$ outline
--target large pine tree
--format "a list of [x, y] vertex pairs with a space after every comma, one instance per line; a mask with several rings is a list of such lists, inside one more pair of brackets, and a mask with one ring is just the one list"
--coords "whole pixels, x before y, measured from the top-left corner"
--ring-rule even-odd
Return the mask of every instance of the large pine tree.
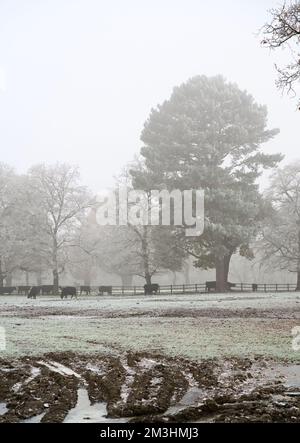
[[185, 246], [189, 253], [195, 257], [195, 265], [204, 269], [216, 268], [217, 289], [224, 292], [227, 288], [227, 280], [231, 256], [238, 251], [245, 256], [252, 255], [248, 245], [256, 232], [258, 222], [262, 219], [264, 206], [258, 187], [257, 181], [263, 169], [275, 167], [282, 158], [281, 154], [269, 155], [262, 152], [261, 145], [276, 135], [278, 130], [267, 130], [267, 108], [255, 103], [253, 97], [233, 84], [227, 82], [220, 76], [209, 78], [205, 76], [197, 76], [178, 87], [174, 88], [171, 98], [152, 110], [141, 134], [143, 166], [131, 170], [135, 187], [141, 189], [203, 189], [205, 193], [205, 230], [203, 235], [186, 241]]

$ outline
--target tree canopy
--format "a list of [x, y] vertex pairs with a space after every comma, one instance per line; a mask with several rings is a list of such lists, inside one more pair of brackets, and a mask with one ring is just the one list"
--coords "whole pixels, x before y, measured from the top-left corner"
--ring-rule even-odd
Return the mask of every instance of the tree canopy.
[[205, 231], [202, 236], [186, 242], [186, 248], [196, 259], [196, 265], [203, 268], [216, 268], [218, 289], [223, 291], [226, 287], [230, 258], [239, 248], [241, 253], [250, 257], [249, 243], [256, 233], [258, 223], [264, 216], [264, 204], [259, 192], [257, 180], [264, 169], [275, 167], [282, 158], [281, 154], [271, 155], [262, 152], [262, 144], [270, 140], [278, 133], [277, 129], [267, 129], [267, 110], [265, 106], [258, 105], [250, 94], [239, 89], [237, 85], [228, 82], [221, 76], [209, 78], [205, 76], [197, 76], [174, 89], [171, 98], [151, 111], [141, 136], [143, 145], [141, 149], [142, 165], [131, 170], [134, 186], [140, 189], [203, 189], [205, 193]]

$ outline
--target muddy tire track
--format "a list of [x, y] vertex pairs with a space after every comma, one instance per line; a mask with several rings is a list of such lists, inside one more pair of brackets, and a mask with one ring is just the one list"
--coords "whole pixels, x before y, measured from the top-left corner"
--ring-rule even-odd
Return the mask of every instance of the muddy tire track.
[[76, 407], [78, 399], [78, 389], [84, 385], [91, 405], [96, 405], [101, 402], [106, 404], [106, 413], [112, 420], [119, 417], [136, 422], [182, 422], [201, 421], [234, 422], [246, 421], [253, 422], [300, 422], [300, 396], [290, 396], [292, 387], [287, 389], [282, 380], [266, 377], [265, 371], [272, 363], [261, 358], [249, 359], [206, 360], [201, 362], [192, 362], [188, 360], [147, 353], [122, 352], [119, 356], [103, 355], [81, 355], [69, 352], [64, 353], [51, 353], [36, 357], [24, 358], [12, 361], [0, 360], [0, 403], [5, 404], [5, 412], [0, 417], [0, 422], [20, 422], [40, 416], [40, 422], [63, 422], [70, 411]]

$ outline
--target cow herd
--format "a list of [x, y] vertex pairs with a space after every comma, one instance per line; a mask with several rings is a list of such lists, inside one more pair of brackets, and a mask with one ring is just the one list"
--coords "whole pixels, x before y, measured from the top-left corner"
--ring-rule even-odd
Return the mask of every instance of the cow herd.
[[[46, 295], [54, 295], [56, 291], [55, 290], [53, 285], [44, 285], [42, 286], [37, 286], [29, 287], [27, 294], [26, 294], [28, 298], [36, 298], [39, 294]], [[61, 299], [69, 298], [67, 297], [71, 295], [71, 299], [75, 298], [77, 299], [78, 292], [76, 286], [68, 286], [64, 287], [59, 287], [59, 294]], [[89, 296], [91, 293], [91, 287], [87, 285], [79, 287], [79, 291], [80, 295], [84, 294]], [[98, 295], [103, 295], [102, 289], [100, 289], [104, 287], [99, 287], [99, 291]], [[112, 294], [112, 287], [106, 287], [110, 288], [109, 293]]]
[[[48, 285], [32, 286], [28, 285], [26, 286], [6, 286], [0, 287], [0, 295], [13, 295], [11, 294], [25, 295], [29, 298], [35, 299], [38, 295], [53, 295], [57, 294], [53, 285]], [[81, 294], [90, 295], [92, 291], [91, 286], [86, 285], [84, 286], [80, 286], [78, 290], [75, 286], [59, 287], [59, 294], [62, 299], [67, 298], [69, 296], [77, 298], [77, 293]], [[100, 286], [99, 289], [98, 295], [102, 295], [105, 293], [112, 294], [112, 286]]]
[[[0, 295], [10, 295], [12, 294], [25, 295], [29, 298], [35, 299], [38, 295], [56, 295], [57, 293], [53, 285], [48, 285], [32, 286], [26, 285], [28, 286], [6, 286], [0, 287]], [[69, 297], [76, 298], [78, 294], [90, 295], [93, 292], [91, 286], [87, 285], [77, 287], [73, 286], [60, 287], [58, 292], [62, 300]], [[151, 295], [160, 293], [160, 285], [155, 283], [153, 284], [144, 284], [144, 295]], [[103, 295], [105, 294], [112, 295], [113, 291], [113, 286], [99, 286], [97, 295]], [[216, 281], [207, 281], [205, 285], [205, 291], [207, 292], [216, 291], [217, 287]], [[237, 284], [227, 282], [227, 290], [231, 291]], [[258, 284], [253, 284], [252, 289], [255, 293], [258, 289]]]
[[[12, 286], [0, 287], [0, 295], [9, 295], [13, 294], [24, 295], [31, 299], [35, 299], [39, 295], [53, 295], [57, 294], [53, 285], [48, 285], [32, 286], [26, 285], [28, 286]], [[92, 293], [92, 289], [90, 285], [79, 286], [78, 290], [75, 286], [59, 287], [59, 294], [62, 299], [67, 298], [69, 296], [77, 298], [78, 293], [81, 295], [89, 295]], [[144, 295], [150, 295], [157, 294], [161, 287], [157, 284], [144, 284]], [[98, 295], [112, 295], [113, 291], [113, 286], [98, 286]]]

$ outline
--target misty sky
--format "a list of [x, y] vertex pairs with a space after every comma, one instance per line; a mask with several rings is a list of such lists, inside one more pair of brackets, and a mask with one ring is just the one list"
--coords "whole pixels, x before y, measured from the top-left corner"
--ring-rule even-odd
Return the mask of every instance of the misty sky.
[[83, 181], [95, 191], [112, 185], [114, 175], [140, 151], [139, 135], [151, 108], [169, 97], [173, 87], [198, 74], [212, 75], [221, 74], [252, 94], [258, 102], [268, 106], [270, 127], [279, 127], [282, 133], [265, 147], [267, 152], [284, 152], [287, 161], [300, 157], [298, 136], [300, 115], [296, 110], [296, 101], [284, 96], [276, 89], [274, 63], [284, 64], [288, 59], [288, 53], [281, 51], [276, 55], [260, 47], [260, 37], [255, 34], [268, 18], [267, 10], [278, 5], [280, 1], [264, 0], [151, 0], [0, 0], [0, 131], [1, 161], [12, 165], [20, 172], [25, 172], [33, 163], [63, 161], [80, 165]]

